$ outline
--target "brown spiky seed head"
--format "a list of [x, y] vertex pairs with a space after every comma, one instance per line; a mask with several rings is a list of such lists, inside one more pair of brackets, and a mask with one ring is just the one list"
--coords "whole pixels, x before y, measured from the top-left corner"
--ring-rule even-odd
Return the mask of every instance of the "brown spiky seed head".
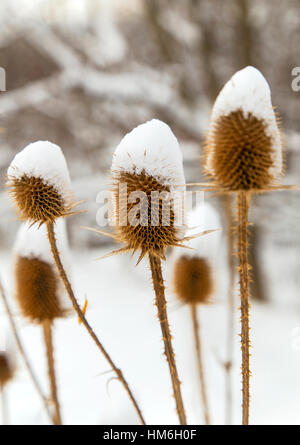
[[1, 352], [0, 355], [0, 391], [13, 377], [13, 367], [10, 362], [7, 353]]
[[282, 140], [278, 120], [272, 108], [270, 90], [266, 81], [260, 72], [252, 67], [248, 67], [236, 73], [219, 94], [213, 109], [210, 126], [205, 145], [205, 156], [204, 163], [206, 172], [213, 180], [216, 186], [231, 191], [264, 190], [279, 183], [282, 172]]
[[211, 166], [214, 172], [213, 178], [217, 184], [230, 190], [241, 190], [264, 189], [273, 183], [273, 177], [270, 172], [273, 166], [272, 149], [272, 143], [271, 138], [267, 135], [265, 125], [263, 121], [258, 119], [253, 115], [249, 113], [247, 118], [244, 117], [242, 110], [231, 112], [228, 116], [221, 116], [217, 121], [206, 143], [208, 152], [213, 144], [214, 148], [214, 154], [211, 161]]
[[26, 221], [27, 220], [40, 223], [54, 222], [58, 218], [63, 216], [69, 211], [62, 196], [58, 193], [54, 186], [46, 184], [41, 178], [35, 177], [29, 177], [24, 175], [20, 178], [12, 178], [9, 184], [10, 192], [21, 218]]
[[204, 304], [209, 303], [214, 287], [211, 267], [209, 263], [206, 259], [195, 256], [187, 256], [183, 255], [177, 259], [174, 267], [173, 276], [173, 281], [174, 291], [179, 300], [188, 304]]
[[70, 214], [70, 211], [73, 206], [73, 199], [71, 191], [71, 182], [65, 158], [60, 147], [48, 141], [38, 141], [28, 145], [15, 156], [8, 169], [7, 175], [8, 177], [7, 185], [11, 196], [20, 216], [24, 220], [41, 224], [49, 222], [53, 222], [58, 218]]
[[[113, 189], [116, 206], [116, 236], [117, 240], [124, 243], [129, 249], [134, 251], [141, 250], [143, 255], [148, 253], [152, 253], [162, 258], [164, 257], [165, 249], [169, 246], [177, 245], [180, 241], [180, 231], [175, 224], [174, 208], [171, 202], [169, 207], [170, 211], [165, 211], [165, 205], [169, 204], [168, 199], [170, 188], [162, 184], [155, 178], [147, 174], [143, 169], [140, 174], [123, 171], [115, 172]], [[139, 222], [135, 225], [130, 223], [130, 213], [137, 205], [138, 201], [131, 203], [129, 197], [134, 192], [143, 192], [148, 199], [143, 201], [142, 212], [137, 212], [136, 217]], [[159, 192], [162, 199], [151, 199], [151, 192]], [[121, 187], [126, 184], [125, 194]], [[124, 225], [124, 215], [127, 222]]]
[[53, 269], [52, 265], [37, 258], [29, 258], [18, 256], [15, 267], [16, 297], [21, 310], [24, 316], [30, 319], [31, 322], [41, 323], [46, 320], [53, 320], [64, 315], [58, 297], [58, 279]]

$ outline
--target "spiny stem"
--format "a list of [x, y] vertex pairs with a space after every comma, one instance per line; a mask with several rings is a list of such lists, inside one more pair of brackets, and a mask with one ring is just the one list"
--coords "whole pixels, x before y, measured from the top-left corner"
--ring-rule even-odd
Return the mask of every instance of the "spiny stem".
[[14, 336], [18, 349], [23, 360], [25, 366], [28, 372], [34, 386], [37, 392], [41, 399], [47, 413], [53, 423], [53, 419], [49, 406], [49, 400], [45, 397], [37, 379], [29, 361], [27, 355], [20, 339], [16, 325], [10, 308], [1, 282], [0, 283], [0, 293], [5, 309], [7, 313], [8, 317]]
[[210, 419], [208, 403], [206, 389], [204, 374], [204, 370], [202, 357], [201, 350], [200, 329], [197, 314], [197, 308], [195, 304], [191, 304], [190, 306], [193, 325], [193, 329], [195, 345], [196, 355], [198, 370], [200, 384], [201, 394], [204, 412], [205, 424], [208, 425], [210, 424]]
[[53, 420], [56, 425], [61, 425], [62, 423], [61, 415], [60, 411], [60, 407], [57, 394], [56, 376], [55, 372], [54, 355], [52, 333], [52, 328], [50, 320], [45, 320], [42, 325], [46, 350], [47, 361], [48, 367], [48, 373], [50, 385], [51, 400], [55, 409], [55, 413], [53, 416]]
[[161, 259], [151, 254], [149, 254], [149, 259], [152, 275], [153, 285], [156, 297], [156, 303], [165, 349], [165, 353], [169, 367], [173, 387], [173, 391], [179, 420], [181, 425], [186, 425], [186, 417], [180, 388], [180, 381], [178, 375], [172, 343], [171, 338], [170, 330], [168, 322], [166, 306], [165, 291], [161, 266]]
[[226, 384], [225, 419], [225, 424], [230, 425], [232, 424], [232, 367], [233, 361], [234, 339], [234, 287], [235, 270], [234, 265], [234, 244], [233, 225], [232, 202], [232, 197], [229, 195], [224, 196], [227, 243], [227, 252], [229, 276], [228, 297], [228, 315], [227, 338], [227, 355], [226, 353], [227, 360], [225, 365], [226, 377]]
[[249, 413], [250, 391], [249, 383], [250, 379], [250, 356], [249, 351], [250, 347], [249, 330], [249, 267], [247, 254], [248, 240], [247, 225], [248, 227], [248, 213], [250, 202], [250, 195], [243, 191], [238, 191], [238, 246], [239, 268], [240, 286], [241, 308], [241, 338], [242, 360], [242, 377], [243, 409], [243, 425], [248, 425], [249, 421]]
[[118, 368], [116, 366], [105, 349], [85, 317], [74, 295], [73, 290], [66, 273], [61, 261], [59, 252], [57, 247], [54, 230], [54, 224], [48, 221], [47, 226], [47, 232], [52, 254], [59, 274], [63, 282], [74, 309], [76, 312], [79, 318], [98, 348], [104, 356], [116, 374], [119, 380], [123, 385], [130, 399], [134, 406], [142, 424], [146, 424], [140, 409], [132, 393], [127, 382], [124, 377], [122, 371]]

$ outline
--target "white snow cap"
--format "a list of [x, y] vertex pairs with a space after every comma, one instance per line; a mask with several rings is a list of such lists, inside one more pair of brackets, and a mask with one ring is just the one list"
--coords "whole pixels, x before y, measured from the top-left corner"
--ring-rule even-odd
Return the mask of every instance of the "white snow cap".
[[143, 169], [150, 176], [154, 177], [161, 183], [165, 185], [170, 185], [170, 190], [172, 190], [172, 184], [184, 185], [185, 181], [183, 169], [182, 156], [177, 139], [168, 125], [158, 119], [154, 119], [136, 127], [132, 131], [125, 135], [115, 151], [112, 164], [112, 171], [126, 171], [139, 174]]
[[219, 94], [216, 100], [212, 111], [211, 120], [211, 125], [209, 132], [213, 131], [214, 123], [222, 116], [226, 116], [235, 111], [242, 110], [246, 119], [250, 113], [265, 122], [267, 135], [271, 138], [274, 158], [273, 159], [275, 164], [270, 173], [276, 176], [281, 173], [282, 167], [282, 142], [271, 100], [271, 92], [268, 83], [260, 71], [252, 66], [249, 66], [235, 73], [225, 85]]
[[[69, 299], [65, 297], [65, 290], [62, 282], [57, 272], [52, 255], [47, 235], [47, 230], [45, 225], [38, 226], [38, 224], [33, 225], [28, 222], [23, 222], [18, 231], [13, 251], [15, 258], [17, 256], [30, 259], [38, 259], [51, 265], [59, 283], [58, 291], [58, 295], [63, 308], [66, 309], [70, 307]], [[58, 248], [64, 268], [69, 272], [71, 262], [66, 228], [66, 224], [64, 218], [60, 218], [56, 220], [54, 228]]]
[[70, 196], [71, 184], [69, 173], [65, 158], [61, 149], [59, 146], [48, 141], [38, 141], [28, 145], [15, 156], [8, 169], [8, 179], [19, 178], [25, 175], [31, 177], [41, 178], [45, 183], [52, 186], [62, 195], [63, 199], [68, 200]]

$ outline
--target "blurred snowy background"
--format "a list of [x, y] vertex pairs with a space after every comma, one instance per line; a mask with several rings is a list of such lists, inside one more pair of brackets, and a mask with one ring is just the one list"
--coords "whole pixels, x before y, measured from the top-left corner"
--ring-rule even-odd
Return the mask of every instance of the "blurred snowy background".
[[[82, 206], [87, 212], [69, 219], [69, 232], [74, 261], [73, 275], [79, 301], [89, 298], [88, 317], [113, 357], [123, 370], [136, 394], [149, 423], [176, 423], [167, 367], [161, 357], [162, 347], [149, 276], [145, 263], [138, 268], [125, 256], [98, 262], [92, 260], [111, 249], [107, 239], [80, 229], [81, 224], [96, 227], [97, 193], [109, 185], [108, 172], [113, 151], [124, 134], [138, 124], [154, 117], [164, 120], [171, 126], [182, 147], [187, 182], [203, 180], [200, 157], [211, 106], [219, 90], [235, 71], [249, 64], [259, 68], [270, 83], [274, 104], [281, 115], [286, 144], [287, 170], [285, 184], [299, 184], [300, 170], [300, 94], [291, 90], [292, 68], [299, 65], [300, 11], [299, 0], [131, 0], [0, 0], [0, 66], [6, 69], [6, 92], [0, 92], [1, 187], [0, 214], [1, 272], [11, 299], [11, 248], [19, 223], [12, 212], [3, 185], [7, 167], [16, 152], [32, 141], [49, 139], [63, 148], [70, 170], [77, 199], [87, 200]], [[252, 245], [251, 252], [254, 278], [252, 316], [252, 423], [300, 423], [300, 349], [297, 339], [300, 329], [300, 232], [299, 228], [300, 196], [298, 192], [281, 192], [253, 198], [251, 214]], [[115, 380], [107, 385], [111, 375], [102, 373], [108, 369], [74, 317], [57, 324], [56, 336], [59, 388], [65, 423], [128, 423], [137, 421], [121, 386]], [[216, 303], [200, 311], [203, 332], [210, 403], [214, 423], [224, 423], [224, 376], [227, 284], [226, 259], [223, 245]], [[189, 422], [202, 423], [199, 400], [188, 309], [178, 306], [169, 284], [170, 315]], [[16, 378], [7, 389], [12, 423], [45, 423], [39, 402], [23, 369], [19, 368]], [[43, 351], [37, 328], [23, 321], [16, 306], [14, 310], [27, 348], [41, 379], [45, 379]], [[239, 343], [236, 335], [234, 374], [234, 423], [240, 423]], [[222, 201], [213, 197], [212, 202], [222, 215]], [[235, 328], [239, 332], [238, 313]], [[5, 317], [1, 307], [1, 324]]]

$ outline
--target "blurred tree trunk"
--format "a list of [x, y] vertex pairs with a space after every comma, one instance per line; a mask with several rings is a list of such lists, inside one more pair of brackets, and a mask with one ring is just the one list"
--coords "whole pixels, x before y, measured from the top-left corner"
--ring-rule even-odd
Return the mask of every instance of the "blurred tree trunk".
[[144, 0], [144, 9], [147, 20], [152, 30], [163, 58], [166, 63], [170, 63], [174, 62], [176, 58], [174, 55], [172, 40], [172, 38], [169, 34], [161, 25], [159, 20], [160, 10], [160, 5], [161, 3], [156, 0]]
[[213, 30], [213, 26], [211, 25], [209, 17], [204, 12], [204, 5], [205, 1], [201, 0], [190, 0], [190, 13], [191, 19], [195, 22], [198, 27], [199, 34], [198, 47], [199, 62], [202, 66], [204, 89], [210, 102], [213, 103], [215, 100], [219, 91], [219, 85], [213, 63], [214, 56], [213, 52], [215, 45], [215, 40]]
[[239, 9], [239, 17], [240, 21], [239, 25], [240, 31], [240, 42], [242, 54], [243, 65], [239, 69], [243, 68], [244, 66], [255, 65], [254, 59], [253, 48], [253, 34], [250, 16], [250, 0], [237, 0], [238, 5]]

